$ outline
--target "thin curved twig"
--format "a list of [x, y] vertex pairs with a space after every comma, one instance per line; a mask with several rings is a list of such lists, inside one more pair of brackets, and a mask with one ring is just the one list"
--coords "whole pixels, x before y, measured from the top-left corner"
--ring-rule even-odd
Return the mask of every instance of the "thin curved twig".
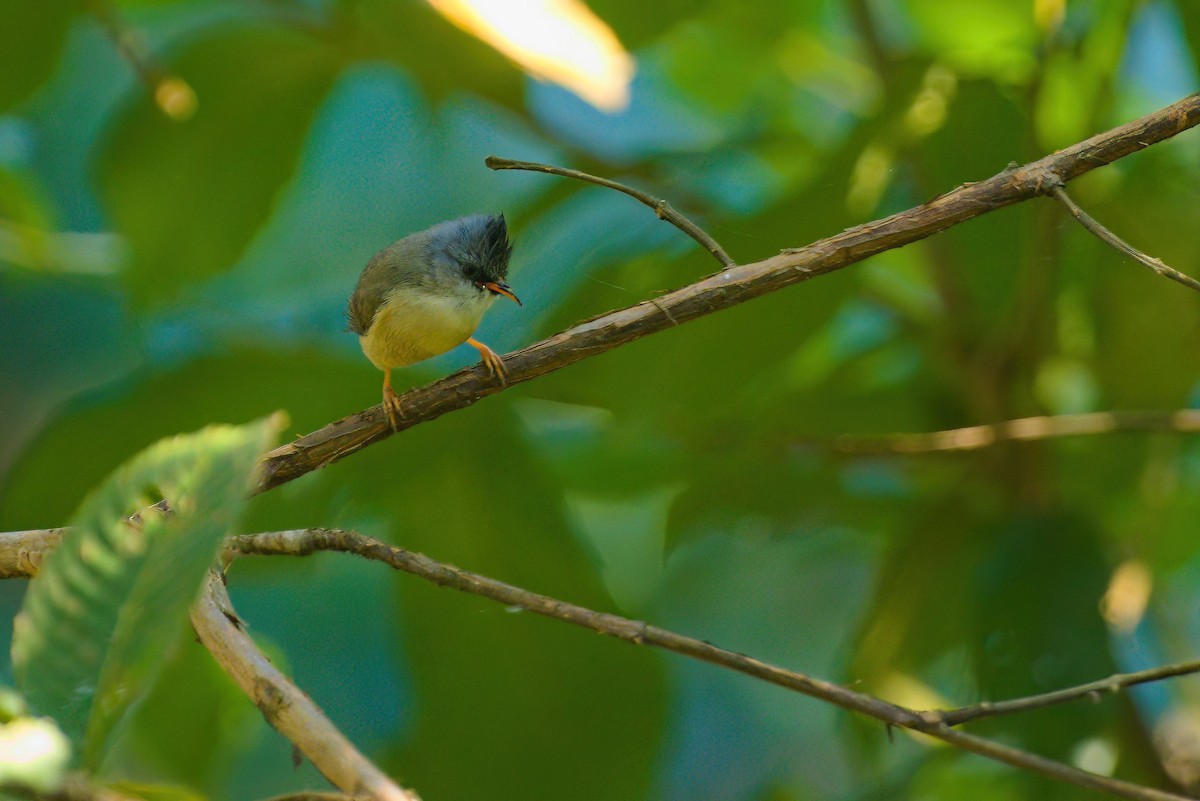
[[415, 792], [400, 787], [361, 754], [306, 694], [300, 690], [270, 662], [240, 625], [220, 576], [211, 573], [199, 599], [191, 610], [192, 624], [201, 642], [221, 666], [261, 710], [266, 720], [299, 749], [334, 786], [352, 796], [366, 795], [376, 801], [421, 801]]
[[841, 452], [855, 454], [917, 454], [972, 451], [1011, 441], [1035, 441], [1065, 437], [1125, 432], [1164, 432], [1186, 434], [1200, 434], [1200, 410], [1185, 409], [1170, 411], [1113, 411], [1021, 418], [999, 422], [931, 432], [899, 433], [876, 436], [841, 435], [829, 440], [817, 441]]
[[227, 553], [301, 556], [324, 550], [352, 553], [390, 566], [442, 586], [483, 597], [636, 644], [652, 646], [730, 669], [902, 728], [924, 733], [961, 749], [1047, 777], [1138, 801], [1185, 801], [1183, 796], [1099, 775], [949, 727], [942, 712], [919, 712], [828, 682], [639, 621], [581, 607], [464, 570], [351, 531], [327, 529], [306, 529], [230, 537], [226, 543]]
[[[1200, 123], [1200, 96], [1199, 92], [1161, 110], [1057, 152], [1031, 164], [1007, 169], [984, 181], [961, 186], [925, 204], [843, 232], [800, 249], [790, 249], [763, 261], [732, 267], [680, 289], [630, 307], [604, 314], [504, 357], [508, 381], [501, 385], [480, 367], [469, 368], [401, 396], [407, 414], [395, 430], [402, 430], [466, 407], [487, 396], [648, 335], [736, 305], [788, 286], [833, 272], [890, 249], [901, 247], [983, 214], [1049, 192], [1056, 181], [1067, 181], [1173, 136]], [[271, 489], [391, 436], [395, 432], [380, 405], [336, 421], [265, 455], [258, 493]]]
[[817, 679], [770, 665], [757, 659], [725, 650], [710, 644], [641, 622], [589, 609], [516, 587], [350, 531], [335, 529], [314, 528], [229, 537], [226, 543], [226, 554], [303, 556], [319, 551], [336, 551], [354, 554], [420, 577], [436, 584], [483, 597], [636, 644], [654, 646], [730, 668], [899, 726], [922, 727], [923, 721], [902, 707]]
[[938, 710], [921, 713], [952, 726], [984, 718], [1030, 711], [1085, 698], [1097, 700], [1103, 695], [1116, 693], [1129, 687], [1192, 674], [1200, 673], [1200, 660], [1163, 666], [1127, 674], [1115, 674], [1106, 678], [1072, 687], [1026, 697], [994, 702], [986, 702], [975, 705], [948, 710]]
[[1068, 196], [1062, 185], [1052, 185], [1049, 192], [1066, 207], [1071, 215], [1088, 231], [1112, 247], [1158, 274], [1196, 291], [1200, 291], [1200, 281], [1171, 267], [1156, 257], [1152, 257], [1134, 248], [1089, 215]]
[[667, 201], [615, 181], [576, 170], [539, 163], [513, 160], [489, 155], [485, 160], [485, 165], [492, 170], [520, 170], [541, 172], [571, 178], [616, 190], [634, 198], [652, 209], [659, 218], [668, 222], [696, 241], [718, 260], [723, 267], [731, 267], [737, 264], [711, 236], [686, 216], [679, 212]]

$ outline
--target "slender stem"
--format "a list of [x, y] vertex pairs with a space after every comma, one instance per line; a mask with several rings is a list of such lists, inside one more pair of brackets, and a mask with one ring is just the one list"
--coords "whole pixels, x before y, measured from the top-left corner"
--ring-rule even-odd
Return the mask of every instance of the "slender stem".
[[485, 160], [486, 167], [495, 170], [520, 170], [541, 172], [571, 178], [609, 188], [626, 194], [653, 209], [658, 217], [677, 227], [707, 250], [725, 267], [733, 267], [736, 263], [712, 237], [695, 223], [672, 207], [667, 201], [615, 181], [572, 169], [531, 162], [517, 161], [489, 155]]
[[[858, 226], [803, 248], [790, 249], [762, 261], [729, 268], [666, 295], [599, 316], [505, 357], [507, 383], [501, 385], [480, 367], [470, 368], [401, 396], [407, 416], [396, 429], [403, 430], [473, 404], [480, 399], [635, 340], [813, 278], [845, 268], [879, 253], [918, 241], [974, 217], [1050, 192], [1051, 187], [1141, 150], [1200, 123], [1200, 96], [1199, 92], [1161, 110], [1057, 152], [1031, 164], [1007, 169], [987, 180], [961, 186], [922, 205], [884, 219]], [[383, 407], [376, 406], [327, 425], [265, 455], [258, 491], [265, 491], [328, 465], [394, 434]]]
[[197, 98], [191, 86], [179, 76], [171, 74], [150, 52], [139, 32], [127, 24], [119, 12], [113, 0], [87, 0], [87, 5], [117, 51], [130, 65], [140, 80], [150, 92], [155, 104], [169, 117], [177, 121], [187, 120], [196, 112]]
[[1084, 228], [1107, 244], [1158, 274], [1194, 290], [1200, 291], [1200, 281], [1176, 270], [1159, 259], [1148, 255], [1134, 248], [1089, 215], [1070, 198], [1061, 185], [1052, 185], [1049, 192], [1066, 207], [1070, 213]]
[[922, 713], [934, 717], [951, 726], [983, 718], [1029, 711], [1085, 698], [1097, 699], [1104, 694], [1115, 693], [1129, 687], [1200, 672], [1200, 659], [1126, 674], [1115, 674], [1106, 678], [1072, 687], [1026, 697], [986, 703], [949, 710]]

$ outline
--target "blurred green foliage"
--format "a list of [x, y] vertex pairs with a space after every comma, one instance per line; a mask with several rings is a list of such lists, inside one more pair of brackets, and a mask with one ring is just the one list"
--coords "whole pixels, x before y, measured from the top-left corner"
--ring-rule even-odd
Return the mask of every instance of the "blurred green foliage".
[[[0, 530], [58, 526], [115, 467], [160, 437], [286, 409], [298, 435], [378, 401], [379, 377], [344, 328], [342, 308], [363, 263], [403, 234], [462, 213], [505, 211], [516, 242], [511, 283], [527, 305], [495, 307], [479, 338], [511, 351], [581, 319], [687, 283], [716, 269], [708, 254], [625, 196], [547, 176], [485, 170], [484, 155], [551, 161], [632, 182], [691, 214], [740, 261], [749, 262], [929, 199], [1172, 102], [1197, 88], [1200, 6], [1190, 0], [846, 0], [714, 0], [704, 3], [591, 0], [638, 62], [629, 109], [609, 115], [519, 69], [415, 0], [96, 0], [89, 3], [0, 1]], [[844, 455], [830, 446], [837, 436], [945, 429], [1024, 416], [1135, 408], [1174, 410], [1200, 403], [1197, 299], [1090, 238], [1048, 199], [1002, 210], [864, 264], [622, 347], [401, 435], [249, 502], [244, 530], [346, 526], [542, 593], [643, 619], [911, 705], [955, 705], [1037, 692], [1194, 655], [1200, 645], [1200, 448], [1182, 434], [1120, 434], [1002, 445], [958, 454]], [[593, 799], [1077, 798], [1083, 793], [913, 739], [747, 678], [628, 646], [330, 554], [305, 560], [242, 560], [231, 570], [230, 593], [252, 631], [358, 745], [429, 799]], [[106, 764], [107, 777], [245, 800], [322, 784], [185, 634]], [[1200, 697], [1186, 680], [971, 728], [1060, 759], [1164, 787], [1189, 775], [1167, 733], [1196, 730]], [[1087, 175], [1072, 196], [1131, 242], [1185, 272], [1200, 274], [1200, 145], [1193, 131]], [[198, 101], [191, 117], [171, 119], [98, 22], [114, 9], [164, 73], [188, 82]], [[1105, 621], [1117, 567], [1133, 564], [1151, 576], [1147, 605], [1128, 626]], [[465, 347], [395, 376], [416, 385], [476, 360]], [[11, 623], [25, 586], [0, 584], [0, 629]]]

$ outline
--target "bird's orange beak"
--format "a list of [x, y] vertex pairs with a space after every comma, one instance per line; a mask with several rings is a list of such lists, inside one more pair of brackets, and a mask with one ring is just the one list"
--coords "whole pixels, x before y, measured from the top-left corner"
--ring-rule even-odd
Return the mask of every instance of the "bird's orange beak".
[[507, 284], [502, 282], [483, 282], [481, 286], [496, 294], [502, 295], [518, 303], [518, 305], [523, 305]]

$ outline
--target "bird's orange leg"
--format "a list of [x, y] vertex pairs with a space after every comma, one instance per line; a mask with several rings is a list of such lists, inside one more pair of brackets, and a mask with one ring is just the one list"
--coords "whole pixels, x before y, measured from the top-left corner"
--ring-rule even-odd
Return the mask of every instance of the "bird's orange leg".
[[466, 343], [477, 349], [481, 354], [483, 363], [490, 373], [499, 380], [501, 384], [506, 384], [505, 380], [506, 372], [504, 364], [500, 356], [493, 351], [490, 347], [472, 338], [467, 338]]
[[405, 419], [401, 405], [400, 399], [395, 393], [391, 385], [390, 378], [390, 368], [384, 371], [383, 396], [383, 405], [389, 421], [392, 427], [393, 431], [397, 431], [399, 427], [399, 421]]

